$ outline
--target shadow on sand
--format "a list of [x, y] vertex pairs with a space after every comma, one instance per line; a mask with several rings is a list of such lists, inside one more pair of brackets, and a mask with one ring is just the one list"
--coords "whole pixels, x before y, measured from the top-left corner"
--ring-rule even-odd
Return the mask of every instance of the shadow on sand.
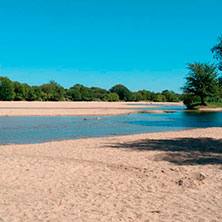
[[218, 140], [210, 138], [180, 138], [176, 139], [154, 140], [153, 139], [141, 140], [133, 143], [117, 144], [109, 144], [109, 147], [116, 148], [136, 150], [138, 151], [145, 152], [156, 150], [159, 151], [166, 151], [162, 154], [158, 154], [154, 157], [156, 161], [168, 161], [175, 164], [180, 165], [193, 165], [216, 164], [222, 164], [222, 139]]

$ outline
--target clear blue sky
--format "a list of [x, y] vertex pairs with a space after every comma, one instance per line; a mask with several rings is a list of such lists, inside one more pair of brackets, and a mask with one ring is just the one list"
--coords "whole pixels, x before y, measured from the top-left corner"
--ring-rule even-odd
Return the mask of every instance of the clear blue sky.
[[88, 86], [96, 86], [108, 89], [118, 83], [124, 84], [131, 90], [146, 89], [156, 91], [160, 91], [164, 89], [171, 89], [178, 92], [184, 81], [187, 63], [198, 62], [214, 62], [210, 50], [217, 42], [218, 36], [222, 34], [222, 0], [217, 0], [13, 0], [0, 0], [0, 75], [7, 76], [13, 80], [24, 82], [34, 85], [38, 85], [54, 79], [66, 88], [78, 83]]

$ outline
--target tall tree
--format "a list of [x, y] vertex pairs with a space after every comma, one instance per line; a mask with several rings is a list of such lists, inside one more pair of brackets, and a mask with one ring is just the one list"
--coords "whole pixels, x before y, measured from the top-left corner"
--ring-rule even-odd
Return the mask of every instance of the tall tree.
[[132, 92], [126, 87], [123, 85], [119, 84], [114, 86], [110, 89], [111, 94], [112, 93], [117, 93], [119, 96], [120, 100], [127, 101], [131, 101], [132, 99]]
[[69, 100], [76, 101], [81, 101], [82, 99], [81, 94], [78, 88], [73, 87], [71, 88], [66, 91], [66, 95]]
[[91, 87], [92, 99], [95, 100], [99, 100], [99, 101], [103, 100], [106, 95], [108, 95], [108, 91], [107, 90], [96, 87]]
[[213, 52], [214, 56], [218, 61], [219, 62], [218, 65], [219, 70], [221, 70], [222, 72], [222, 34], [218, 39], [218, 44], [214, 46], [211, 50]]
[[164, 90], [161, 94], [165, 97], [167, 102], [179, 102], [180, 101], [179, 97], [174, 91]]
[[47, 84], [43, 84], [41, 87], [42, 92], [44, 93], [46, 98], [44, 99], [51, 101], [60, 101], [64, 100], [65, 92], [64, 88], [58, 84], [58, 83], [54, 81], [51, 81]]
[[103, 99], [105, 101], [114, 102], [115, 101], [119, 101], [119, 95], [116, 93], [108, 93], [110, 94], [106, 94]]
[[13, 83], [11, 80], [6, 77], [0, 77], [0, 100], [6, 101], [10, 101], [14, 99], [15, 95]]
[[186, 82], [184, 87], [183, 88], [184, 93], [196, 96], [199, 96], [201, 101], [201, 105], [206, 105], [205, 101], [206, 97], [214, 95], [216, 91], [217, 85], [217, 76], [216, 67], [212, 65], [197, 63], [193, 63], [195, 64], [189, 64], [188, 67], [189, 72], [186, 78]]
[[151, 96], [152, 98], [152, 93], [150, 91], [146, 90], [140, 90], [136, 93], [138, 93], [142, 96], [142, 100], [147, 101], [151, 101], [152, 100]]
[[25, 84], [23, 84], [17, 81], [15, 81], [14, 83], [13, 81], [15, 96], [14, 100], [16, 101], [20, 101], [28, 99], [27, 98], [29, 86], [28, 86]]
[[27, 94], [27, 96], [26, 100], [29, 101], [42, 101], [44, 96], [43, 97], [43, 92], [42, 92], [40, 87], [38, 86], [31, 86], [31, 87], [29, 86]]

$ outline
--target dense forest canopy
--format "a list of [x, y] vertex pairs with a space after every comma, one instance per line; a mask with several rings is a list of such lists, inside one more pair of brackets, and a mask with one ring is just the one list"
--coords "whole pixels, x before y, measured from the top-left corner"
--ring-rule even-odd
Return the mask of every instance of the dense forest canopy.
[[66, 89], [54, 81], [44, 84], [40, 86], [30, 86], [25, 83], [21, 83], [17, 81], [12, 81], [6, 77], [0, 77], [0, 100], [3, 101], [111, 101], [145, 101], [168, 102], [177, 102], [181, 100], [181, 95], [172, 91], [166, 90], [160, 93], [157, 93], [146, 90], [141, 90], [137, 92], [131, 92], [126, 86], [119, 84], [114, 86], [109, 90], [103, 89], [96, 87], [88, 87], [78, 84]]

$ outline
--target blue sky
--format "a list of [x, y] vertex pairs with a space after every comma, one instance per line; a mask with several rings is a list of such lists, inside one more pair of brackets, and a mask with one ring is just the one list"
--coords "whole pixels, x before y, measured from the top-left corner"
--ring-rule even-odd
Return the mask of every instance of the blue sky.
[[39, 85], [53, 79], [65, 87], [69, 87], [77, 83], [83, 84], [90, 87], [95, 86], [108, 89], [119, 83], [126, 85], [131, 90], [147, 89], [154, 91], [161, 91], [165, 89], [171, 89], [179, 92], [179, 88], [183, 86], [187, 63], [198, 62], [214, 62], [210, 49], [217, 43], [218, 36], [222, 34], [222, 0], [77, 0], [0, 0], [0, 76], [7, 76], [13, 80], [24, 82], [34, 85]]

